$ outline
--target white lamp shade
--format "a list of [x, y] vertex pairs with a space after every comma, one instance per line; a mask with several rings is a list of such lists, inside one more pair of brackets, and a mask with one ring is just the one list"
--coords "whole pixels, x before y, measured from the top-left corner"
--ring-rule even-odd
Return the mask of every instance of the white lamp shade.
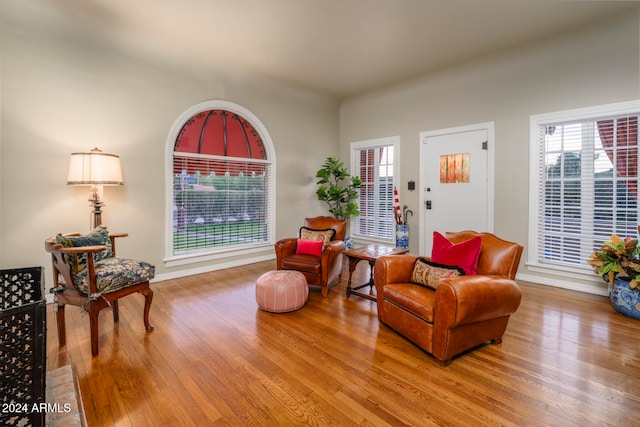
[[68, 176], [67, 185], [123, 185], [123, 180], [119, 156], [105, 153], [96, 148], [87, 153], [72, 153], [71, 156]]

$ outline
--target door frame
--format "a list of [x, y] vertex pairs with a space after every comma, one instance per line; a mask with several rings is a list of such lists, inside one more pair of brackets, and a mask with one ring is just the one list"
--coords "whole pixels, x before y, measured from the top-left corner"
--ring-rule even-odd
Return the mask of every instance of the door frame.
[[[420, 229], [424, 226], [426, 213], [425, 211], [427, 172], [424, 161], [426, 154], [426, 145], [428, 138], [482, 130], [486, 130], [488, 147], [487, 160], [487, 225], [488, 231], [493, 233], [494, 229], [494, 165], [495, 143], [494, 122], [479, 123], [429, 131], [422, 131], [419, 135], [419, 171], [420, 175], [419, 196], [419, 219]], [[426, 245], [424, 233], [420, 233], [419, 244], [419, 250], [420, 254], [429, 255], [424, 253]]]

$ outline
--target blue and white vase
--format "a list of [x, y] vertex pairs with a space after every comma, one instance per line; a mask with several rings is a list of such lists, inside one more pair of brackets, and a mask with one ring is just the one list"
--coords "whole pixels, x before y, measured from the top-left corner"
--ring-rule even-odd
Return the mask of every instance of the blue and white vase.
[[396, 224], [396, 231], [395, 235], [396, 239], [396, 248], [409, 249], [409, 224]]
[[631, 289], [629, 286], [629, 279], [627, 278], [616, 277], [613, 284], [609, 284], [609, 298], [615, 310], [624, 315], [640, 320], [640, 289]]
[[347, 249], [348, 250], [353, 248], [353, 241], [352, 237], [348, 236], [346, 236], [344, 241], [345, 243], [345, 249]]

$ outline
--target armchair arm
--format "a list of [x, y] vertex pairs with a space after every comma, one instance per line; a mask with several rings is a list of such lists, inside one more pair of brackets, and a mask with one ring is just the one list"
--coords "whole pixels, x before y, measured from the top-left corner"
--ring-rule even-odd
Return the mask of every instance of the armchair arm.
[[54, 250], [61, 253], [79, 254], [84, 253], [88, 254], [93, 253], [101, 252], [107, 249], [107, 246], [102, 245], [92, 246], [87, 246], [73, 247], [65, 248], [60, 245], [56, 245], [60, 247], [58, 248], [54, 246], [53, 249]]
[[375, 261], [374, 268], [374, 284], [376, 288], [377, 298], [377, 307], [379, 315], [384, 312], [383, 308], [385, 291], [385, 286], [392, 283], [407, 283], [411, 281], [411, 277], [415, 260], [419, 257], [416, 255], [389, 255], [380, 257]]
[[[342, 253], [345, 249], [345, 243], [341, 240], [335, 240], [325, 244], [324, 244], [321, 256], [321, 267], [322, 283], [327, 284], [327, 285], [339, 277], [342, 271], [343, 264], [342, 261]], [[327, 296], [324, 293], [323, 296]]]
[[374, 282], [378, 295], [381, 295], [384, 290], [384, 286], [391, 283], [406, 283], [411, 281], [411, 277], [415, 260], [420, 257], [416, 255], [387, 255], [377, 259], [374, 266]]
[[275, 243], [276, 263], [278, 270], [280, 267], [282, 259], [295, 253], [297, 246], [297, 238], [284, 238]]
[[436, 291], [435, 302], [434, 324], [436, 329], [442, 328], [448, 329], [467, 324], [511, 315], [518, 309], [521, 299], [521, 291], [515, 281], [501, 276], [461, 276], [442, 281], [438, 286]]
[[[82, 253], [86, 254], [87, 266], [87, 281], [89, 289], [89, 294], [97, 294], [97, 288], [95, 264], [93, 253], [105, 251], [107, 247], [103, 245], [98, 246], [87, 246], [64, 248], [63, 246], [55, 251], [62, 253], [74, 253], [78, 254]], [[71, 284], [75, 287], [76, 286], [70, 274], [67, 285]], [[113, 254], [115, 257], [115, 250]]]
[[67, 287], [71, 286], [76, 287], [73, 277], [70, 264], [65, 259], [64, 254], [86, 254], [89, 283], [89, 289], [90, 293], [97, 293], [97, 287], [95, 281], [95, 266], [93, 257], [93, 253], [105, 251], [107, 247], [103, 245], [72, 247], [66, 248], [55, 242], [55, 237], [45, 240], [45, 248], [47, 252], [51, 253], [52, 257], [52, 266], [54, 273], [54, 279], [53, 288], [59, 287], [59, 279], [58, 274], [61, 275]]
[[345, 249], [345, 245], [344, 241], [337, 240], [335, 241], [331, 241], [323, 246], [322, 253], [321, 255], [322, 259], [323, 268], [328, 265], [332, 265], [335, 260]]
[[112, 256], [116, 258], [116, 247], [115, 240], [116, 238], [127, 237], [129, 233], [109, 233], [109, 237], [111, 241], [112, 249]]

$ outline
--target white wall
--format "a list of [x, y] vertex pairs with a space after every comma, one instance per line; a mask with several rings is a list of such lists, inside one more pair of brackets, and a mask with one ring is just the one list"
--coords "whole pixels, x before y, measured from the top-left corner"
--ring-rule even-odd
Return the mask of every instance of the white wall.
[[[559, 278], [529, 271], [524, 264], [528, 254], [528, 213], [529, 117], [534, 114], [625, 101], [640, 98], [640, 46], [639, 17], [637, 13], [609, 19], [598, 25], [481, 58], [430, 74], [420, 79], [347, 100], [342, 104], [340, 126], [341, 156], [348, 158], [350, 142], [394, 135], [401, 136], [401, 170], [400, 183], [401, 198], [415, 213], [410, 242], [411, 251], [417, 253], [420, 230], [416, 230], [419, 190], [412, 192], [406, 191], [406, 181], [413, 180], [419, 182], [419, 147], [418, 136], [420, 132], [485, 122], [495, 122], [495, 233], [503, 238], [521, 243], [525, 248], [519, 272], [521, 277], [550, 284], [562, 284]], [[593, 286], [589, 283], [583, 288], [593, 292]]]
[[[223, 99], [239, 104], [253, 112], [267, 128], [275, 145], [277, 166], [276, 237], [294, 236], [305, 217], [324, 213], [324, 207], [316, 200], [314, 174], [327, 156], [338, 154], [338, 103], [330, 97], [244, 74], [233, 76], [215, 70], [198, 68], [169, 58], [155, 59], [113, 49], [109, 43], [84, 36], [77, 28], [61, 30], [52, 25], [29, 25], [4, 18], [2, 24], [0, 186], [0, 268], [42, 265], [47, 269], [46, 279], [50, 280], [50, 259], [44, 250], [44, 239], [59, 232], [88, 231], [90, 218], [87, 187], [65, 186], [70, 153], [98, 147], [104, 151], [120, 155], [125, 183], [124, 187], [105, 187], [104, 223], [112, 230], [131, 233], [119, 246], [119, 255], [146, 260], [155, 264], [157, 276], [179, 276], [189, 269], [203, 270], [216, 268], [216, 262], [168, 268], [164, 266], [165, 248], [165, 157], [168, 132], [175, 119], [190, 106], [209, 99]], [[274, 251], [270, 246], [262, 255], [273, 258]], [[232, 258], [224, 263], [240, 261]]]

